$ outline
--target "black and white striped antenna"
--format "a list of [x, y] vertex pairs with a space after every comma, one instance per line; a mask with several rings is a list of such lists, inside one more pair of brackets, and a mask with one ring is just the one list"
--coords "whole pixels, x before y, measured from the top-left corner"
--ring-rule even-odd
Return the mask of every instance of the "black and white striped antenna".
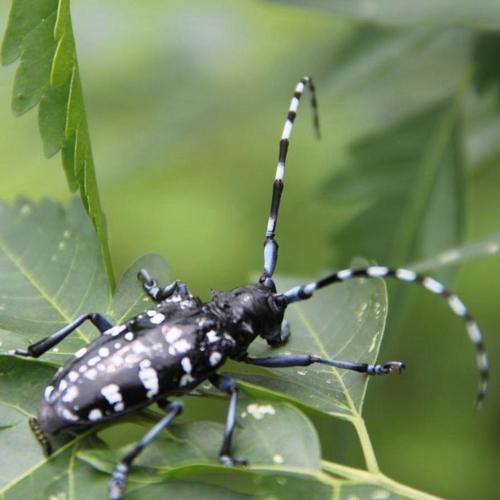
[[264, 269], [259, 282], [265, 283], [270, 282], [273, 287], [272, 280], [268, 280], [273, 276], [277, 261], [278, 245], [275, 239], [275, 235], [281, 197], [284, 185], [283, 180], [289, 143], [300, 100], [306, 86], [309, 86], [311, 94], [311, 104], [313, 112], [313, 123], [317, 138], [320, 138], [319, 118], [315, 88], [312, 79], [308, 76], [304, 76], [296, 86], [293, 95], [279, 145], [279, 151], [278, 160], [275, 178], [273, 185], [272, 198], [266, 233], [266, 238], [264, 244]]
[[464, 322], [468, 335], [476, 350], [476, 363], [478, 368], [480, 380], [476, 398], [476, 408], [480, 408], [487, 391], [489, 376], [489, 366], [487, 353], [479, 326], [461, 299], [455, 294], [450, 291], [441, 283], [433, 278], [422, 275], [410, 269], [398, 268], [390, 268], [383, 266], [370, 266], [365, 268], [353, 269], [343, 269], [314, 282], [292, 288], [283, 294], [289, 304], [311, 298], [316, 290], [335, 283], [357, 278], [392, 278], [403, 282], [418, 283], [430, 292], [445, 299], [454, 314], [461, 318]]

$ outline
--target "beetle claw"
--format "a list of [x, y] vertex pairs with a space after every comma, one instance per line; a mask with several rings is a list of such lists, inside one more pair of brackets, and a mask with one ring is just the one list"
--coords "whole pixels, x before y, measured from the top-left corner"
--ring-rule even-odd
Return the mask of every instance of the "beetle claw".
[[219, 458], [219, 462], [224, 465], [227, 466], [247, 466], [248, 464], [248, 460], [239, 458], [237, 458], [227, 455], [221, 455]]

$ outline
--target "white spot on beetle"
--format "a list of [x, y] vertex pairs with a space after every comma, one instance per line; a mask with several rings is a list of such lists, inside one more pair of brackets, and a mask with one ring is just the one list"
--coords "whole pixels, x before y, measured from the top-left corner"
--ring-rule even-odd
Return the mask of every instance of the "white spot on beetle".
[[119, 412], [123, 411], [125, 407], [123, 402], [119, 402], [115, 404], [113, 408], [115, 412]]
[[84, 356], [88, 350], [84, 347], [74, 353], [74, 357], [76, 358], [80, 358]]
[[222, 356], [220, 352], [214, 351], [216, 352], [212, 352], [209, 358], [209, 362], [211, 366], [215, 366], [221, 360]]
[[148, 359], [143, 359], [139, 364], [140, 368], [147, 368], [151, 366], [151, 361]]
[[146, 313], [147, 316], [150, 317], [154, 317], [156, 315], [156, 311], [154, 310], [147, 310]]
[[45, 401], [50, 402], [50, 398], [54, 391], [54, 387], [50, 385], [46, 387], [44, 393], [44, 397]]
[[137, 341], [132, 344], [132, 351], [138, 354], [145, 353], [149, 352], [145, 345], [138, 341]]
[[112, 363], [116, 366], [120, 366], [123, 365], [124, 361], [122, 357], [119, 355], [115, 355], [110, 358]]
[[98, 371], [94, 368], [91, 368], [85, 372], [84, 376], [90, 380], [95, 380], [97, 376]]
[[103, 387], [100, 392], [108, 402], [111, 406], [112, 405], [121, 401], [122, 401], [122, 397], [119, 386], [116, 384], [110, 384]]
[[187, 385], [195, 380], [190, 374], [186, 374], [182, 376], [179, 383], [179, 386], [182, 387]]
[[150, 320], [150, 322], [154, 324], [158, 324], [162, 323], [165, 319], [165, 317], [163, 314], [159, 313], [156, 313]]
[[62, 392], [66, 389], [68, 385], [66, 381], [66, 380], [63, 379], [59, 384], [58, 390], [61, 392]]
[[103, 358], [108, 356], [109, 354], [109, 349], [105, 347], [101, 347], [98, 352], [99, 356], [103, 357]]
[[188, 352], [191, 348], [192, 347], [190, 343], [185, 339], [180, 339], [173, 344], [174, 349], [179, 353], [184, 353]]
[[81, 373], [82, 373], [86, 372], [87, 368], [87, 366], [85, 365], [83, 365], [79, 367], [78, 371]]
[[159, 393], [159, 383], [157, 374], [156, 370], [150, 367], [140, 367], [138, 375], [141, 382], [147, 391], [146, 395], [149, 399]]
[[79, 392], [76, 386], [72, 384], [66, 391], [62, 399], [63, 402], [67, 402], [69, 403], [73, 401], [78, 396]]
[[116, 349], [119, 349], [121, 347], [121, 343], [120, 342], [116, 342], [113, 347]]
[[88, 417], [89, 420], [94, 421], [98, 420], [103, 417], [101, 409], [95, 408], [89, 412]]
[[74, 371], [70, 371], [68, 374], [68, 378], [71, 382], [75, 382], [79, 377], [79, 376], [78, 372]]
[[192, 369], [192, 366], [191, 361], [189, 357], [184, 357], [183, 359], [182, 357], [181, 363], [183, 370], [187, 373], [191, 373]]
[[162, 334], [163, 332], [167, 341], [167, 342], [172, 343], [176, 342], [181, 336], [183, 332], [180, 328], [176, 327], [173, 327], [169, 329], [162, 328]]
[[134, 338], [134, 336], [132, 332], [127, 332], [124, 337], [127, 341], [132, 341]]
[[207, 338], [209, 343], [213, 343], [218, 341], [220, 338], [215, 330], [211, 330], [206, 333]]
[[77, 421], [79, 417], [67, 408], [62, 408], [61, 411], [61, 416], [66, 420], [73, 421]]
[[101, 358], [99, 356], [95, 356], [88, 360], [87, 364], [90, 366], [94, 366], [100, 362]]
[[269, 404], [267, 405], [261, 405], [254, 403], [247, 406], [247, 412], [251, 415], [256, 419], [259, 420], [263, 419], [266, 415], [271, 415], [269, 416], [275, 415], [275, 410], [273, 406]]

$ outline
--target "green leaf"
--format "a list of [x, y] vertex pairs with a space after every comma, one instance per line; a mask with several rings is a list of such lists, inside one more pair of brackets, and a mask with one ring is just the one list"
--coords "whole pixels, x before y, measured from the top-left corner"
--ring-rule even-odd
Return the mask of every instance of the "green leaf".
[[[0, 202], [0, 302], [0, 350], [4, 352], [18, 347], [25, 347], [30, 343], [58, 330], [82, 314], [90, 312], [100, 312], [105, 314], [113, 321], [118, 323], [144, 309], [149, 300], [145, 295], [137, 279], [137, 271], [142, 267], [147, 267], [159, 279], [168, 282], [170, 274], [162, 258], [154, 255], [145, 256], [132, 265], [131, 269], [125, 273], [112, 299], [97, 240], [94, 231], [77, 199], [66, 212], [61, 205], [48, 200], [37, 203], [21, 199], [13, 205]], [[71, 354], [97, 336], [94, 326], [84, 325], [43, 357], [61, 364], [65, 362]]]
[[20, 115], [39, 104], [39, 126], [44, 145], [45, 154], [49, 157], [61, 151], [64, 170], [71, 191], [79, 190], [84, 205], [98, 235], [107, 274], [112, 288], [114, 288], [114, 279], [107, 237], [106, 225], [99, 198], [86, 115], [84, 105], [69, 6], [69, 0], [42, 0], [34, 3], [28, 0], [13, 0], [9, 21], [2, 47], [2, 63], [9, 64], [20, 58], [20, 64], [15, 77], [12, 106], [15, 114]]
[[433, 255], [460, 242], [462, 238], [464, 222], [464, 163], [462, 152], [460, 98], [447, 100], [427, 110], [362, 139], [352, 146], [350, 161], [329, 183], [325, 191], [334, 204], [347, 203], [360, 205], [356, 216], [335, 233], [335, 241], [341, 252], [339, 260], [344, 263], [353, 255], [362, 255], [389, 265], [402, 265], [414, 260]]
[[396, 0], [380, 0], [376, 1], [356, 0], [275, 0], [275, 2], [293, 5], [297, 5], [308, 8], [327, 10], [333, 14], [351, 17], [364, 21], [382, 24], [410, 26], [410, 25], [439, 27], [454, 26], [466, 26], [496, 29], [500, 28], [500, 4], [486, 0], [479, 0], [475, 2], [470, 2], [466, 0], [422, 0], [415, 2]]

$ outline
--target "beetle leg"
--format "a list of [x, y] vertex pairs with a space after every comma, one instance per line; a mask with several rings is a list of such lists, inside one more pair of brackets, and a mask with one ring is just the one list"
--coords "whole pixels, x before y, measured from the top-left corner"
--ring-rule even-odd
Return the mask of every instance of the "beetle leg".
[[191, 296], [186, 284], [177, 280], [171, 283], [162, 289], [157, 281], [150, 276], [147, 270], [141, 269], [138, 274], [138, 278], [142, 283], [142, 285], [148, 296], [155, 302], [160, 302], [168, 298], [176, 292], [183, 298], [190, 298]]
[[104, 316], [98, 313], [90, 313], [80, 316], [75, 320], [50, 336], [46, 337], [35, 343], [30, 345], [26, 350], [22, 349], [16, 349], [11, 352], [17, 355], [37, 358], [56, 345], [64, 339], [68, 335], [74, 331], [83, 323], [87, 320], [90, 320], [102, 334], [113, 326]]
[[167, 414], [152, 427], [138, 443], [122, 458], [113, 471], [111, 481], [109, 485], [110, 500], [121, 500], [125, 491], [127, 484], [127, 478], [131, 465], [136, 458], [163, 430], [170, 425], [174, 418], [182, 412], [183, 406], [182, 402], [176, 401], [171, 402], [165, 401], [162, 407]]
[[238, 401], [239, 390], [234, 379], [226, 376], [215, 374], [208, 379], [217, 389], [230, 395], [230, 401], [226, 421], [223, 442], [219, 454], [219, 461], [225, 465], [247, 465], [248, 461], [243, 459], [239, 459], [232, 456], [231, 449], [232, 438], [236, 422], [237, 399]]
[[381, 364], [374, 364], [347, 362], [328, 359], [313, 355], [304, 354], [304, 355], [275, 356], [262, 358], [254, 358], [248, 355], [240, 360], [244, 362], [253, 365], [276, 368], [302, 366], [308, 366], [314, 363], [326, 364], [338, 368], [356, 371], [370, 375], [385, 375], [396, 371], [400, 373], [405, 369], [405, 364], [399, 361], [392, 361]]
[[280, 331], [276, 334], [266, 338], [268, 345], [273, 348], [283, 346], [287, 344], [290, 338], [291, 333], [289, 323], [285, 320], [282, 324]]

